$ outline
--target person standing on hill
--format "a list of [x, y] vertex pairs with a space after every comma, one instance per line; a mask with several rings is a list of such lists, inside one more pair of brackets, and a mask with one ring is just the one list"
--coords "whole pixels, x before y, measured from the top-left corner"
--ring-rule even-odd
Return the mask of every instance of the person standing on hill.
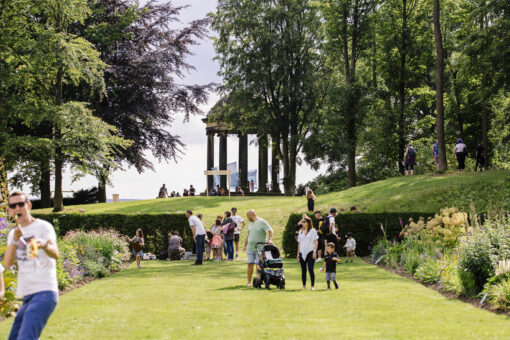
[[485, 149], [481, 142], [478, 142], [477, 148], [476, 151], [476, 156], [475, 173], [477, 170], [478, 166], [480, 166], [480, 171], [483, 171], [483, 167], [485, 166]]
[[436, 167], [436, 170], [439, 171], [439, 163], [438, 144], [438, 140], [436, 140], [433, 145], [432, 150], [432, 156], [433, 156]]
[[306, 195], [307, 200], [308, 210], [309, 212], [313, 212], [314, 210], [314, 206], [316, 198], [316, 197], [313, 192], [312, 189], [309, 189], [307, 192], [307, 197]]
[[196, 245], [196, 262], [192, 265], [202, 265], [203, 259], [204, 248], [205, 236], [206, 232], [201, 220], [196, 216], [194, 216], [192, 210], [187, 210], [186, 213], [190, 227], [191, 227], [194, 241]]
[[[254, 210], [249, 210], [247, 213], [247, 217], [250, 222], [248, 229], [248, 234], [245, 241], [243, 251], [247, 253], [247, 287], [252, 287], [252, 281], [253, 271], [255, 267], [260, 261], [259, 257], [256, 250], [256, 244], [260, 242], [265, 243], [267, 234], [267, 244], [273, 245], [273, 231], [267, 222], [267, 221], [257, 216]], [[257, 274], [259, 280], [262, 278]]]
[[195, 196], [196, 190], [193, 186], [194, 185], [190, 185], [189, 194], [189, 196]]
[[224, 227], [223, 234], [224, 232], [225, 237], [224, 237], [227, 247], [227, 258], [228, 262], [233, 260], [234, 252], [234, 248], [233, 244], [235, 236], [234, 235], [235, 223], [232, 219], [230, 211], [226, 211], [224, 214], [224, 218], [222, 222], [222, 227]]
[[17, 296], [23, 297], [23, 302], [15, 317], [8, 339], [39, 339], [44, 328], [49, 318], [55, 309], [59, 300], [56, 261], [59, 257], [56, 234], [54, 228], [50, 223], [34, 218], [31, 214], [32, 205], [25, 193], [17, 191], [11, 194], [8, 199], [8, 211], [10, 216], [17, 220], [18, 225], [9, 232], [7, 239], [7, 248], [5, 252], [5, 265], [10, 268], [16, 261], [18, 274], [17, 285]]
[[318, 244], [317, 251], [318, 257], [315, 262], [319, 262], [322, 261], [322, 255], [325, 254], [326, 239], [324, 234], [323, 231], [323, 224], [329, 224], [329, 220], [327, 217], [323, 217], [321, 211], [315, 211], [314, 214], [315, 219], [314, 228], [316, 229], [318, 236]]
[[463, 142], [462, 138], [458, 138], [457, 141], [456, 145], [454, 147], [454, 153], [457, 159], [458, 163], [458, 171], [463, 171], [465, 168], [465, 160], [467, 153], [467, 147]]
[[235, 245], [236, 259], [240, 258], [239, 257], [239, 248], [240, 232], [244, 229], [245, 225], [245, 221], [243, 219], [240, 215], [237, 215], [237, 207], [236, 209], [235, 207], [231, 209], [232, 215], [232, 219], [236, 225], [236, 227], [234, 230], [234, 239]]
[[250, 182], [250, 192], [254, 192], [255, 191], [254, 187], [254, 183], [253, 178]]
[[168, 196], [168, 192], [165, 184], [163, 184], [159, 191], [158, 197], [161, 198], [167, 198]]
[[405, 172], [405, 176], [409, 176], [409, 170], [412, 177], [414, 174], [414, 167], [416, 163], [416, 158], [417, 154], [415, 149], [414, 148], [410, 143], [406, 149], [404, 156]]
[[337, 215], [337, 212], [336, 208], [330, 208], [330, 213], [327, 218], [328, 218], [329, 226], [329, 232], [326, 237], [327, 244], [328, 243], [333, 243], [335, 246], [335, 250], [339, 249], [338, 248], [338, 242], [340, 238], [337, 235], [337, 228], [336, 221], [335, 219]]

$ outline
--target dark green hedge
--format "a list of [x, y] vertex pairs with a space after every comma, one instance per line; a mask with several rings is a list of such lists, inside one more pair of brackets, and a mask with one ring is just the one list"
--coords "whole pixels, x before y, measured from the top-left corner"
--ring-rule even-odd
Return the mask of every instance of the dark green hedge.
[[143, 232], [146, 245], [144, 251], [151, 252], [158, 255], [160, 251], [168, 249], [168, 232], [177, 230], [183, 239], [184, 246], [187, 250], [191, 250], [193, 246], [192, 233], [185, 214], [74, 214], [32, 214], [36, 217], [47, 221], [53, 224], [58, 235], [63, 237], [69, 230], [96, 230], [100, 228], [112, 228], [116, 230], [120, 233], [131, 237], [135, 235], [136, 229], [141, 228]]
[[[352, 232], [357, 243], [356, 252], [357, 256], [366, 256], [370, 255], [370, 249], [383, 234], [381, 227], [381, 223], [385, 228], [387, 236], [390, 240], [397, 237], [402, 229], [400, 222], [401, 219], [405, 225], [411, 219], [417, 220], [421, 217], [426, 219], [434, 216], [434, 213], [352, 213], [339, 214], [336, 218], [336, 222], [339, 227], [339, 234], [342, 238], [339, 243], [341, 250], [341, 256], [345, 255], [342, 248], [345, 243], [345, 233]], [[289, 218], [283, 236], [283, 252], [288, 257], [295, 257], [297, 252], [297, 243], [295, 239], [295, 234], [297, 223], [301, 220], [302, 214], [292, 214]], [[315, 221], [313, 216], [309, 215]]]

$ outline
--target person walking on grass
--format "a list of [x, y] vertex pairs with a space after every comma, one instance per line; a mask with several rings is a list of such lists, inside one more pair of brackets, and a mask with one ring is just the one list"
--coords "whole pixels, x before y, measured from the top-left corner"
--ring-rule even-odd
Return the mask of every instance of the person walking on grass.
[[311, 282], [311, 289], [315, 290], [314, 286], [315, 282], [314, 266], [316, 257], [316, 253], [318, 245], [318, 234], [312, 225], [312, 221], [309, 217], [305, 215], [300, 222], [304, 227], [298, 235], [298, 244], [297, 259], [301, 266], [303, 289], [304, 291], [306, 289], [307, 271], [308, 270]]
[[222, 259], [222, 252], [223, 238], [221, 232], [222, 228], [221, 224], [222, 220], [220, 219], [216, 219], [215, 223], [211, 228], [210, 230], [213, 235], [211, 242], [211, 246], [213, 254], [213, 260], [216, 261], [221, 261]]
[[458, 171], [463, 171], [465, 168], [465, 161], [467, 153], [467, 147], [464, 143], [462, 139], [463, 138], [458, 138], [455, 146], [454, 147], [454, 155], [456, 156], [458, 163]]
[[[247, 217], [250, 222], [248, 228], [248, 234], [245, 241], [243, 251], [247, 253], [247, 287], [251, 287], [252, 283], [253, 271], [256, 265], [260, 263], [260, 259], [256, 251], [256, 244], [259, 242], [266, 242], [266, 235], [267, 237], [267, 244], [272, 245], [273, 231], [265, 219], [259, 218], [254, 210], [249, 210], [247, 213]], [[262, 277], [257, 273], [259, 281]]]
[[328, 227], [329, 229], [326, 238], [327, 243], [325, 245], [326, 247], [328, 243], [332, 242], [335, 246], [335, 250], [338, 249], [338, 242], [340, 238], [337, 233], [337, 227], [336, 223], [337, 209], [335, 208], [331, 208], [330, 210], [330, 214], [327, 216], [329, 224]]
[[324, 271], [326, 269], [325, 277], [327, 285], [327, 290], [331, 290], [330, 283], [332, 280], [337, 290], [339, 287], [336, 279], [336, 267], [337, 263], [340, 263], [339, 257], [335, 251], [335, 245], [329, 242], [326, 248], [325, 261], [320, 271]]
[[411, 144], [409, 144], [406, 149], [404, 156], [405, 172], [405, 176], [409, 176], [409, 170], [412, 177], [414, 174], [414, 167], [416, 164], [416, 158], [417, 154], [415, 149], [414, 148]]
[[227, 257], [228, 261], [232, 261], [234, 258], [234, 234], [235, 224], [231, 217], [231, 212], [227, 210], [224, 214], [224, 218], [222, 222], [223, 232], [225, 240], [227, 247]]
[[327, 217], [323, 217], [321, 211], [315, 211], [314, 213], [315, 221], [314, 228], [316, 229], [318, 236], [318, 244], [317, 251], [318, 257], [315, 262], [319, 262], [322, 261], [322, 256], [325, 252], [326, 240], [326, 235], [324, 235], [323, 230], [323, 226], [324, 224], [328, 225], [329, 223], [329, 218]]
[[476, 152], [476, 157], [475, 172], [477, 171], [478, 167], [479, 165], [480, 167], [480, 171], [483, 171], [483, 169], [485, 165], [485, 149], [481, 142], [478, 142]]
[[143, 233], [141, 229], [137, 229], [133, 238], [128, 238], [128, 241], [133, 244], [132, 245], [133, 249], [132, 254], [136, 257], [137, 267], [141, 269], [141, 259], [143, 258], [143, 254], [144, 240]]
[[56, 234], [52, 225], [45, 221], [34, 218], [31, 214], [32, 205], [25, 193], [18, 191], [11, 194], [8, 199], [8, 214], [17, 221], [18, 225], [9, 232], [7, 239], [7, 248], [5, 252], [5, 265], [10, 268], [16, 261], [18, 270], [17, 287], [17, 296], [23, 297], [23, 302], [15, 317], [8, 340], [23, 339], [39, 339], [48, 320], [55, 309], [59, 299], [57, 278], [56, 261], [59, 257]]
[[347, 236], [347, 239], [345, 244], [344, 247], [346, 250], [346, 254], [347, 260], [346, 258], [346, 263], [349, 262], [349, 258], [350, 258], [352, 264], [355, 254], [356, 244], [355, 238], [354, 240], [353, 235], [351, 232], [348, 232], [346, 236]]
[[232, 215], [232, 219], [236, 225], [236, 226], [234, 230], [235, 253], [236, 253], [235, 258], [238, 259], [239, 257], [239, 246], [240, 234], [242, 230], [243, 230], [245, 226], [245, 222], [241, 216], [237, 214], [237, 208], [233, 207], [231, 210]]
[[187, 210], [186, 215], [188, 219], [189, 224], [192, 230], [193, 238], [194, 242], [196, 246], [196, 262], [191, 265], [202, 265], [203, 260], [204, 246], [205, 236], [206, 232], [201, 220], [196, 216], [194, 216], [192, 210]]
[[309, 212], [313, 212], [314, 210], [314, 206], [316, 198], [316, 197], [313, 192], [312, 189], [309, 189], [307, 192], [307, 197], [306, 195], [307, 200], [308, 210]]
[[438, 141], [437, 138], [433, 145], [432, 150], [432, 156], [433, 156], [436, 167], [436, 171], [439, 171], [439, 154]]

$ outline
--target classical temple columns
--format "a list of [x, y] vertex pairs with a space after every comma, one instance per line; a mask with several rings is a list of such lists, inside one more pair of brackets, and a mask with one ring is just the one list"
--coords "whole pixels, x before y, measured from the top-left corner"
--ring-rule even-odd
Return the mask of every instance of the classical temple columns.
[[259, 149], [258, 168], [258, 192], [263, 193], [267, 192], [266, 184], [268, 181], [268, 139], [267, 135], [259, 135], [258, 138]]
[[249, 192], [248, 173], [248, 136], [245, 134], [239, 134], [239, 185], [245, 192]]
[[[219, 160], [219, 170], [227, 170], [227, 135], [223, 133], [219, 135], [220, 139]], [[220, 176], [220, 187], [223, 188], [228, 189], [227, 186], [227, 180], [226, 176]]]
[[[207, 170], [213, 170], [214, 166], [214, 142], [215, 134], [213, 133], [208, 133], [207, 136]], [[212, 176], [207, 176], [208, 186], [211, 189], [214, 185], [214, 177]]]

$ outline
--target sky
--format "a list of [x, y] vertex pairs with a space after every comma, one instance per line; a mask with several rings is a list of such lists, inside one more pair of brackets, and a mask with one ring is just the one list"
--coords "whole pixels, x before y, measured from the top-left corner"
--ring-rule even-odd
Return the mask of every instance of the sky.
[[[207, 138], [205, 132], [205, 125], [201, 120], [205, 116], [193, 116], [188, 123], [183, 123], [183, 115], [178, 115], [173, 125], [169, 127], [169, 131], [180, 136], [182, 141], [186, 145], [183, 156], [176, 162], [165, 162], [159, 163], [152, 155], [148, 155], [154, 164], [155, 171], [148, 170], [140, 174], [134, 168], [116, 171], [111, 175], [111, 184], [107, 188], [107, 196], [110, 200], [113, 194], [119, 194], [121, 199], [142, 199], [155, 198], [163, 182], [170, 191], [176, 191], [181, 192], [192, 183], [199, 192], [205, 191], [206, 179], [203, 173], [206, 169], [207, 155]], [[193, 54], [187, 61], [197, 69], [191, 71], [180, 81], [184, 84], [204, 84], [212, 82], [221, 83], [222, 79], [218, 76], [219, 66], [213, 59], [216, 53], [211, 39], [205, 39], [192, 48]], [[190, 7], [183, 9], [179, 18], [183, 25], [193, 20], [205, 17], [207, 13], [215, 11], [216, 0], [173, 0], [172, 3], [177, 6], [190, 5]], [[87, 176], [73, 183], [70, 172], [66, 170], [64, 174], [63, 191], [73, 191], [90, 188], [97, 185], [97, 180], [91, 176]], [[319, 174], [304, 164], [297, 169], [297, 184], [308, 182]], [[238, 137], [229, 135], [227, 163], [238, 162]], [[250, 142], [248, 153], [248, 169], [256, 169], [258, 165], [258, 148]], [[219, 98], [218, 94], [211, 93], [207, 104], [201, 107], [205, 115]], [[215, 145], [215, 165], [218, 166], [219, 154], [219, 140], [216, 136]], [[250, 135], [249, 142], [253, 141], [256, 137]]]

